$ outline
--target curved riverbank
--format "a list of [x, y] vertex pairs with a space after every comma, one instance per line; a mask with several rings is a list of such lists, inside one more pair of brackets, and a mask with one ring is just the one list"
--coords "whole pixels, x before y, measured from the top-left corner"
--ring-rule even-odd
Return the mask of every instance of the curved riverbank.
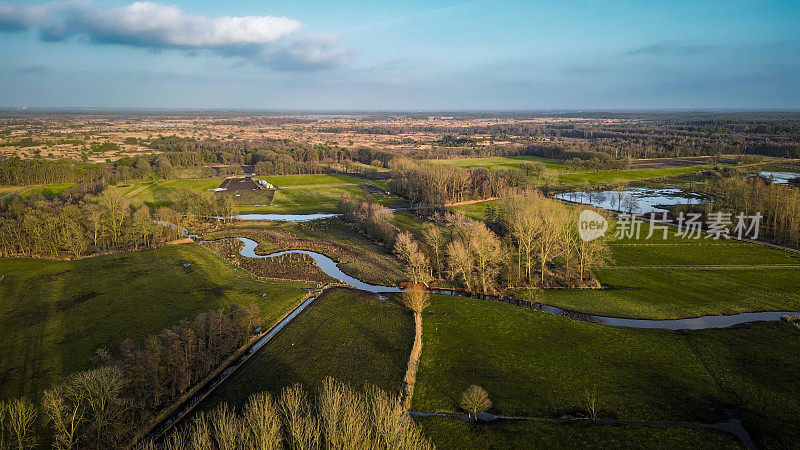
[[[438, 294], [469, 297], [486, 300], [499, 301], [580, 321], [615, 326], [645, 329], [692, 330], [719, 328], [727, 328], [748, 323], [780, 320], [782, 316], [800, 314], [798, 311], [772, 311], [750, 312], [727, 315], [709, 315], [696, 317], [675, 319], [638, 319], [588, 314], [541, 303], [525, 300], [510, 296], [497, 296], [486, 294], [476, 294], [450, 289], [430, 289], [432, 293]], [[244, 244], [240, 252], [243, 257], [264, 259], [292, 253], [305, 254], [312, 257], [323, 272], [335, 279], [361, 290], [374, 293], [390, 293], [403, 291], [398, 287], [367, 284], [342, 272], [337, 263], [327, 256], [316, 252], [304, 250], [286, 250], [263, 255], [254, 252], [259, 243], [246, 237], [236, 237]]]
[[287, 254], [302, 254], [310, 256], [324, 273], [332, 278], [342, 282], [360, 290], [375, 293], [386, 293], [401, 292], [402, 288], [391, 286], [373, 285], [346, 274], [339, 268], [337, 263], [332, 259], [320, 253], [307, 250], [286, 250], [263, 255], [257, 254], [255, 251], [259, 243], [246, 237], [237, 237], [237, 239], [244, 244], [240, 252], [243, 257], [261, 259], [266, 259], [276, 257]]

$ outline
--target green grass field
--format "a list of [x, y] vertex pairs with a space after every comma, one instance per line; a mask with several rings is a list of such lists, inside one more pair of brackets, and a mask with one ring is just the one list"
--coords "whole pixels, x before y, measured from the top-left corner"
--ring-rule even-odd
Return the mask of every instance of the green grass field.
[[473, 425], [459, 419], [443, 418], [415, 418], [415, 422], [421, 427], [423, 434], [440, 449], [476, 449], [481, 448], [504, 449], [538, 448], [547, 449], [668, 448], [697, 448], [702, 449], [743, 448], [736, 438], [726, 433], [716, 431], [673, 427], [652, 427], [621, 425], [606, 425], [585, 423], [558, 424], [524, 421], [505, 421]]
[[478, 221], [484, 221], [486, 217], [486, 208], [489, 206], [496, 206], [505, 200], [489, 200], [491, 201], [480, 202], [466, 205], [450, 206], [447, 209]]
[[671, 177], [695, 173], [714, 167], [712, 166], [694, 166], [688, 167], [649, 169], [616, 171], [588, 171], [576, 173], [565, 173], [558, 176], [558, 184], [568, 187], [575, 187], [619, 184], [658, 178]]
[[[298, 214], [335, 211], [343, 191], [355, 198], [364, 198], [367, 194], [360, 186], [365, 182], [359, 179], [342, 175], [288, 175], [260, 177], [278, 187], [271, 202], [267, 197], [236, 200], [241, 213], [291, 213]], [[139, 199], [152, 208], [172, 205], [172, 197], [178, 189], [187, 188], [210, 195], [211, 191], [222, 183], [224, 177], [214, 178], [169, 180], [136, 182], [109, 188], [116, 190], [132, 199]], [[377, 200], [386, 205], [391, 205], [401, 200], [395, 196], [380, 196]]]
[[[657, 231], [648, 240], [649, 226], [643, 222], [639, 239], [614, 240], [614, 229], [609, 230], [611, 262], [598, 273], [599, 282], [613, 289], [595, 290], [540, 290], [535, 294], [540, 302], [593, 314], [640, 318], [669, 319], [714, 314], [729, 314], [753, 311], [778, 310], [800, 311], [800, 278], [796, 275], [800, 267], [800, 254], [732, 240], [686, 239], [675, 236], [675, 229], [670, 229], [664, 241], [662, 232]], [[498, 205], [504, 200], [498, 200], [448, 208], [478, 220], [484, 220], [487, 205]], [[523, 298], [532, 295], [529, 291], [519, 290], [515, 293]]]
[[451, 159], [427, 160], [430, 164], [439, 165], [448, 165], [456, 167], [469, 168], [483, 167], [489, 170], [519, 169], [521, 163], [528, 161], [535, 161], [542, 162], [545, 166], [546, 170], [543, 177], [533, 181], [533, 185], [540, 185], [546, 181], [550, 184], [562, 188], [576, 188], [594, 185], [603, 185], [627, 183], [657, 178], [672, 177], [699, 172], [712, 167], [707, 165], [684, 167], [669, 167], [653, 169], [625, 170], [616, 171], [606, 170], [595, 171], [583, 170], [566, 170], [561, 161], [533, 157], [520, 157], [455, 158]]
[[[800, 386], [796, 373], [800, 365], [800, 329], [785, 322], [759, 324], [727, 330], [711, 330], [682, 333], [658, 330], [640, 330], [579, 322], [501, 303], [456, 297], [434, 296], [431, 307], [423, 314], [423, 349], [412, 406], [413, 410], [457, 412], [460, 393], [470, 384], [478, 384], [487, 390], [494, 404], [490, 411], [500, 414], [555, 418], [565, 415], [587, 414], [587, 393], [595, 393], [599, 417], [658, 422], [715, 422], [721, 419], [720, 410], [730, 408], [742, 415], [758, 444], [788, 447], [797, 440], [800, 427], [800, 403], [794, 394]], [[481, 432], [475, 431], [464, 436], [478, 440]]]
[[137, 182], [110, 187], [109, 189], [115, 189], [124, 195], [132, 199], [137, 199], [142, 201], [150, 207], [155, 208], [171, 205], [176, 191], [183, 188], [188, 188], [195, 191], [207, 193], [221, 184], [224, 178], [184, 179], [176, 180], [144, 181]]
[[483, 167], [491, 170], [514, 169], [519, 169], [521, 163], [528, 162], [539, 162], [543, 163], [548, 171], [558, 172], [562, 170], [562, 162], [555, 160], [530, 156], [518, 156], [514, 157], [500, 157], [468, 158], [436, 159], [425, 160], [429, 163], [436, 165], [445, 165], [464, 168], [472, 168]]
[[412, 407], [416, 411], [457, 412], [460, 395], [471, 383], [485, 387], [493, 402], [492, 412], [505, 415], [558, 418], [566, 414], [586, 414], [586, 393], [596, 392], [600, 417], [628, 420], [669, 421], [712, 421], [716, 418], [709, 406], [719, 395], [697, 359], [687, 348], [684, 336], [666, 331], [646, 331], [579, 322], [497, 302], [433, 295], [431, 307], [423, 314], [423, 348]]
[[50, 198], [58, 196], [71, 187], [75, 186], [75, 183], [62, 183], [58, 184], [35, 185], [27, 186], [0, 186], [0, 199], [7, 201], [9, 201], [16, 196], [22, 199], [27, 199], [36, 195], [40, 195], [46, 198]]
[[262, 391], [279, 394], [282, 387], [300, 383], [311, 393], [320, 388], [322, 380], [329, 376], [348, 383], [359, 389], [367, 385], [374, 385], [391, 392], [399, 392], [413, 339], [413, 318], [410, 312], [392, 300], [379, 301], [375, 295], [348, 289], [334, 289], [325, 292], [302, 313], [199, 405], [200, 409], [207, 410], [224, 401], [233, 406], [241, 406], [251, 394]]
[[366, 193], [359, 185], [333, 185], [314, 187], [280, 189], [276, 191], [272, 202], [268, 207], [245, 206], [239, 207], [242, 212], [292, 213], [298, 214], [324, 212], [331, 212], [335, 211], [343, 192], [347, 192], [353, 198], [360, 198], [365, 197]]
[[694, 239], [685, 240], [675, 236], [671, 229], [665, 241], [659, 233], [647, 241], [648, 227], [644, 224], [641, 239], [612, 241], [610, 245], [612, 262], [598, 274], [600, 282], [613, 288], [604, 290], [546, 290], [539, 292], [540, 300], [546, 303], [589, 313], [616, 316], [665, 319], [715, 314], [729, 314], [753, 311], [776, 310], [800, 311], [800, 279], [797, 275], [800, 264], [800, 254], [732, 240]]
[[260, 282], [248, 274], [235, 271], [233, 267], [200, 246], [191, 244], [71, 261], [53, 261], [29, 259], [0, 259], [0, 331], [3, 337], [0, 343], [0, 399], [26, 395], [33, 396], [70, 373], [88, 368], [94, 352], [102, 346], [117, 354], [121, 342], [128, 337], [141, 341], [146, 335], [194, 318], [199, 313], [224, 307], [232, 303], [247, 304], [254, 302], [259, 305], [265, 325], [273, 324], [304, 297], [304, 284], [289, 282]]
[[716, 379], [724, 396], [726, 405], [733, 405], [743, 415], [743, 423], [760, 448], [792, 448], [800, 441], [800, 398], [796, 394], [800, 386], [797, 374], [800, 369], [800, 329], [784, 322], [772, 322], [737, 329], [696, 331], [688, 334], [689, 341], [710, 372]]
[[256, 177], [265, 180], [269, 182], [278, 188], [288, 188], [302, 186], [319, 186], [349, 184], [358, 185], [363, 183], [363, 180], [348, 176], [336, 174], [313, 174], [309, 175], [284, 175], [262, 176]]

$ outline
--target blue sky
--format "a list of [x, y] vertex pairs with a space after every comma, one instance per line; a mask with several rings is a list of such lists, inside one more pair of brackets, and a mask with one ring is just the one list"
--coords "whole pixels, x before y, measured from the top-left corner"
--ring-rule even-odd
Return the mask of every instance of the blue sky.
[[799, 109], [800, 99], [800, 0], [784, 1], [532, 1], [267, 1], [178, 1], [142, 3], [90, 0], [43, 2], [0, 1], [0, 107], [82, 107], [428, 110], [435, 109], [651, 109], [670, 108]]

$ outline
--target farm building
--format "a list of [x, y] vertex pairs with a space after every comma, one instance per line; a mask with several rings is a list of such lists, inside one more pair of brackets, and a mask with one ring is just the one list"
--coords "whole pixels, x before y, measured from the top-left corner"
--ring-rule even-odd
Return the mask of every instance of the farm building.
[[213, 190], [218, 192], [223, 191], [256, 191], [264, 189], [275, 189], [273, 185], [267, 181], [255, 179], [246, 176], [244, 177], [230, 177], [225, 179], [219, 187]]

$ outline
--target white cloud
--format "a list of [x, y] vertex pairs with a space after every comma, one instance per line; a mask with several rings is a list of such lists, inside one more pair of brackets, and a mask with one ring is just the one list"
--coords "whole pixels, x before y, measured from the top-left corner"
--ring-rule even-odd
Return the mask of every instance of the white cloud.
[[328, 36], [316, 35], [318, 36], [311, 36], [295, 41], [291, 46], [280, 53], [277, 58], [285, 67], [294, 69], [315, 68], [323, 68], [343, 65], [350, 61], [352, 54], [349, 50], [341, 48], [338, 37]]
[[295, 19], [275, 16], [211, 17], [191, 14], [175, 6], [149, 2], [138, 2], [118, 8], [101, 9], [89, 1], [64, 1], [33, 5], [0, 3], [0, 31], [38, 30], [42, 41], [59, 41], [78, 36], [83, 37], [96, 44], [114, 44], [156, 49], [207, 50], [226, 56], [234, 56], [280, 68], [283, 63], [294, 69], [303, 66], [310, 68], [335, 66], [346, 62], [349, 52], [340, 48], [335, 38], [293, 37], [302, 27], [302, 23]]

